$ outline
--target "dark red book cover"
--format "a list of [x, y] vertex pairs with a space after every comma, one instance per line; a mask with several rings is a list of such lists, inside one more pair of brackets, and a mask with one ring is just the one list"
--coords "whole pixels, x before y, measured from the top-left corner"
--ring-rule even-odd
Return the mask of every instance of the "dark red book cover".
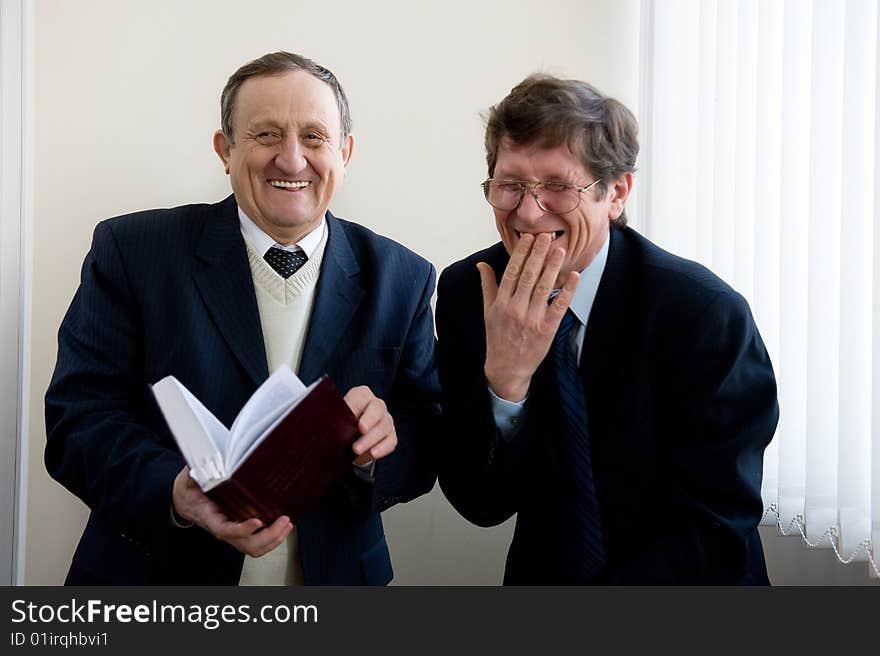
[[241, 521], [257, 516], [267, 526], [281, 515], [288, 515], [293, 523], [297, 523], [308, 509], [351, 467], [355, 456], [350, 447], [359, 435], [356, 418], [328, 377], [324, 376], [305, 398], [291, 410], [229, 478], [206, 493], [232, 520]]

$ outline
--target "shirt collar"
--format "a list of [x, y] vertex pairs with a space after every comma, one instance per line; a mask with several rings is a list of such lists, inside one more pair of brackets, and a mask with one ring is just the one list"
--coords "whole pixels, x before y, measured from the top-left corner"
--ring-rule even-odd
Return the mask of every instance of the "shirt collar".
[[580, 274], [580, 278], [570, 308], [582, 325], [586, 325], [593, 305], [607, 260], [610, 240], [610, 230], [603, 245], [591, 262]]
[[278, 243], [254, 223], [239, 206], [238, 211], [241, 232], [250, 242], [257, 252], [263, 255], [273, 246], [289, 251], [302, 250], [309, 259], [313, 254], [322, 240], [326, 226], [326, 219], [322, 218], [320, 225], [306, 235], [295, 244], [284, 246]]

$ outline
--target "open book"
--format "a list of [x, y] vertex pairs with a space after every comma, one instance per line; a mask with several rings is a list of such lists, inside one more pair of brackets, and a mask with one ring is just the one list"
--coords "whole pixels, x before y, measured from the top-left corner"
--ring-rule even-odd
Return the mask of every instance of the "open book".
[[202, 403], [173, 376], [168, 376], [151, 386], [159, 407], [190, 469], [190, 475], [231, 520], [242, 521], [255, 516], [268, 525], [280, 515], [288, 515], [294, 524], [351, 466], [354, 456], [350, 446], [358, 438], [357, 421], [342, 397], [326, 375], [307, 388], [287, 366], [283, 365], [258, 388], [239, 413], [230, 429], [226, 428]]

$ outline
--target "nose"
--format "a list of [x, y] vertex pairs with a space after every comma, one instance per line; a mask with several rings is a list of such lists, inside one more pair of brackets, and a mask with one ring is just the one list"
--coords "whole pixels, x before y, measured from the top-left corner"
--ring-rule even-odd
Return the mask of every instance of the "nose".
[[531, 223], [535, 222], [545, 215], [545, 211], [538, 205], [533, 189], [529, 189], [524, 194], [519, 206], [516, 211], [519, 217], [525, 221]]
[[303, 147], [296, 135], [290, 135], [283, 140], [279, 148], [280, 148], [275, 158], [275, 162], [279, 169], [285, 172], [292, 174], [302, 171], [306, 167], [307, 163], [304, 154]]

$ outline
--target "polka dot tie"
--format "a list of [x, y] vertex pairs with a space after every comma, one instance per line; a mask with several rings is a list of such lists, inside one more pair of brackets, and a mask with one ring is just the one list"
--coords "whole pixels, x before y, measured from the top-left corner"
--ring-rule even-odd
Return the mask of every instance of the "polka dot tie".
[[300, 250], [293, 251], [289, 251], [273, 246], [268, 250], [264, 256], [265, 261], [283, 278], [287, 279], [297, 271], [308, 259], [305, 253]]

